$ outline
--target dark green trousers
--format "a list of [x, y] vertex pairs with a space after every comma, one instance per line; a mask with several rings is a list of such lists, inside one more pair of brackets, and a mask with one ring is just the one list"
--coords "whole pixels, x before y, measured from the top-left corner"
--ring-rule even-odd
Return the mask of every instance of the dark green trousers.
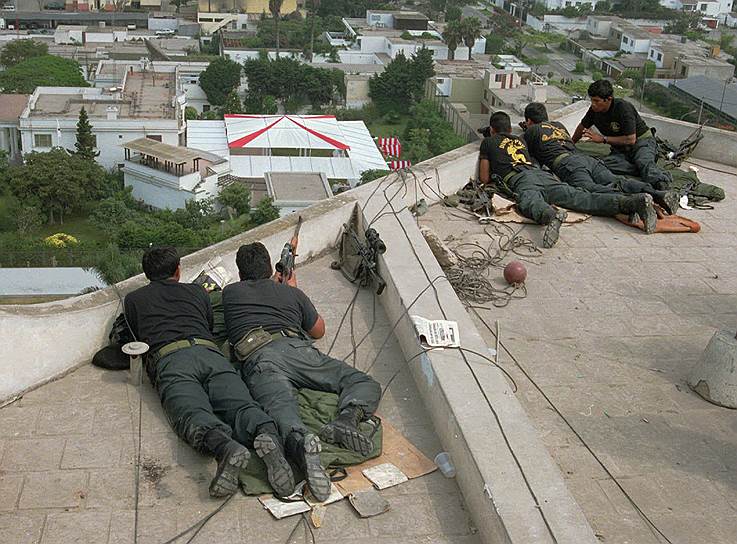
[[573, 153], [558, 162], [552, 169], [553, 173], [566, 184], [583, 189], [590, 192], [605, 193], [624, 193], [629, 194], [646, 193], [658, 198], [664, 197], [664, 192], [656, 189], [649, 183], [618, 175], [609, 170], [602, 161], [582, 153]]
[[672, 179], [670, 174], [657, 165], [658, 153], [657, 143], [654, 137], [649, 137], [644, 139], [638, 139], [634, 145], [621, 148], [611, 147], [611, 154], [607, 159], [607, 163], [613, 171], [618, 172], [626, 173], [626, 168], [622, 167], [621, 169], [616, 168], [617, 161], [624, 161], [634, 165], [641, 180], [659, 189], [664, 189], [671, 183]]
[[375, 412], [381, 397], [381, 387], [373, 378], [343, 362], [322, 353], [314, 347], [310, 341], [296, 338], [285, 338], [274, 340], [250, 356], [241, 367], [242, 376], [256, 400], [275, 421], [284, 440], [293, 431], [303, 433], [308, 432], [298, 413], [297, 389], [303, 388], [339, 394], [338, 412], [349, 405], [361, 406], [367, 418]]
[[209, 453], [203, 445], [203, 437], [207, 431], [217, 427], [243, 445], [250, 447], [256, 434], [256, 428], [265, 423], [274, 423], [272, 419], [257, 405], [236, 369], [222, 354], [208, 347], [196, 345], [173, 352], [158, 361], [155, 368], [155, 382], [163, 408], [170, 423], [179, 437], [199, 451]]
[[520, 213], [540, 224], [548, 224], [555, 215], [555, 205], [574, 211], [601, 216], [613, 216], [620, 212], [622, 198], [622, 194], [604, 193], [594, 193], [563, 183], [552, 174], [537, 168], [531, 168], [522, 171], [508, 180], [507, 184], [514, 194]]

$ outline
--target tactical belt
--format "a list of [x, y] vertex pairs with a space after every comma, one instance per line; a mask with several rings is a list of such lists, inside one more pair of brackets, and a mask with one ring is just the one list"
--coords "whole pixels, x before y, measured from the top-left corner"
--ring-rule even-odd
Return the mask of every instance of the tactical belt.
[[557, 167], [562, 160], [572, 155], [571, 154], [571, 153], [566, 152], [561, 154], [556, 157], [552, 163], [552, 168], [557, 168]]
[[284, 329], [274, 333], [270, 333], [261, 327], [257, 327], [248, 331], [240, 340], [233, 345], [233, 350], [238, 361], [244, 362], [257, 351], [274, 340], [285, 338], [297, 338], [304, 339], [303, 335], [297, 332], [288, 329]]
[[165, 345], [154, 354], [154, 359], [157, 361], [167, 355], [179, 350], [196, 345], [201, 345], [213, 348], [219, 351], [219, 348], [216, 343], [209, 340], [197, 338], [182, 340], [170, 343]]

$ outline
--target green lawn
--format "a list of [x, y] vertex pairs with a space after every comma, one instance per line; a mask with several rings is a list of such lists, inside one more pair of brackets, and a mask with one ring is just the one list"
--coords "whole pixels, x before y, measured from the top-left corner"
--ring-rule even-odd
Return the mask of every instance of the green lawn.
[[74, 216], [65, 219], [63, 225], [56, 224], [54, 225], [43, 225], [36, 236], [44, 238], [53, 234], [61, 232], [74, 236], [81, 242], [99, 242], [103, 243], [108, 240], [107, 235], [101, 230], [90, 223], [86, 217]]
[[409, 120], [409, 116], [402, 116], [398, 123], [387, 123], [385, 119], [380, 119], [374, 122], [366, 122], [367, 126], [370, 132], [373, 137], [386, 137], [395, 136], [401, 138], [403, 138]]

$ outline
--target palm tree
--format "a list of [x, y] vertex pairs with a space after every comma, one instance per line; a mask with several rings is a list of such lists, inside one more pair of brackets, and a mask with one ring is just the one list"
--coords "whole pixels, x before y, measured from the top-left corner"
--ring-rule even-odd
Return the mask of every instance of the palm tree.
[[309, 59], [311, 63], [314, 55], [314, 41], [315, 27], [317, 12], [320, 6], [320, 0], [312, 0], [310, 4], [311, 4], [311, 18], [310, 41], [310, 50]]
[[279, 28], [280, 12], [283, 4], [283, 0], [269, 0], [269, 9], [274, 19], [275, 28], [276, 50], [276, 54], [277, 58], [279, 57], [280, 39], [279, 32]]
[[443, 31], [442, 36], [449, 50], [449, 59], [454, 61], [455, 51], [459, 44], [463, 39], [462, 27], [460, 21], [452, 21], [448, 23]]
[[472, 49], [476, 40], [482, 36], [480, 19], [474, 17], [469, 17], [462, 20], [460, 24], [460, 30], [463, 42], [468, 48], [468, 60], [471, 60]]

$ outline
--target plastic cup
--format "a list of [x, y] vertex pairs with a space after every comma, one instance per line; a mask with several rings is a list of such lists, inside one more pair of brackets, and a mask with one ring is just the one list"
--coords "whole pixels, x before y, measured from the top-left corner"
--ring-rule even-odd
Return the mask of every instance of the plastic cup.
[[435, 456], [434, 461], [440, 470], [443, 475], [447, 478], [454, 478], [456, 474], [456, 470], [451, 460], [449, 453], [445, 452], [441, 452]]

